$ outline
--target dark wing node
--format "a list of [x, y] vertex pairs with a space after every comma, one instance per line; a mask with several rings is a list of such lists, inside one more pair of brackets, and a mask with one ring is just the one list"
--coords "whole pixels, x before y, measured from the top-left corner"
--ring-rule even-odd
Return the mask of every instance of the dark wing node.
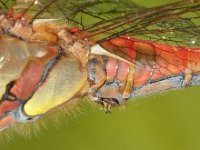
[[0, 0], [0, 11], [2, 12], [6, 12], [7, 11], [11, 8], [13, 4], [16, 0]]

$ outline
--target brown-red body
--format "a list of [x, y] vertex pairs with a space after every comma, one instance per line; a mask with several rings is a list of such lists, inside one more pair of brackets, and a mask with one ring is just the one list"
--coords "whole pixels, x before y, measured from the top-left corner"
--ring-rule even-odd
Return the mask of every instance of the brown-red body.
[[[82, 31], [77, 28], [67, 28], [69, 26], [56, 24], [52, 22], [41, 22], [34, 24], [24, 13], [17, 13], [10, 11], [9, 13], [0, 15], [0, 29], [1, 33], [0, 38], [0, 79], [4, 79], [0, 85], [0, 95], [1, 99], [0, 106], [0, 128], [4, 129], [16, 121], [29, 121], [45, 114], [58, 106], [68, 102], [80, 96], [85, 95], [104, 105], [106, 111], [109, 111], [110, 107], [124, 103], [125, 99], [132, 98], [139, 88], [141, 95], [157, 92], [164, 90], [183, 87], [193, 84], [198, 84], [192, 77], [200, 72], [200, 48], [194, 48], [183, 46], [172, 45], [151, 40], [143, 40], [131, 37], [125, 34], [97, 42], [89, 37], [105, 31], [97, 31], [93, 33], [89, 33], [89, 31]], [[172, 77], [181, 77], [180, 82], [180, 86], [170, 80]], [[117, 26], [118, 24], [106, 25], [109, 31], [111, 26]], [[163, 84], [158, 86], [159, 81], [163, 81]], [[96, 53], [96, 48], [102, 50]], [[124, 23], [129, 21], [125, 19]]]

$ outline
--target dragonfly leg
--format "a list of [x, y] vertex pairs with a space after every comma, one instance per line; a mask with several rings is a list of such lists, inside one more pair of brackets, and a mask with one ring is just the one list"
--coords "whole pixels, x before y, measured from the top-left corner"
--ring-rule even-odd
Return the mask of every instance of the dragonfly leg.
[[94, 95], [93, 97], [92, 95], [92, 100], [97, 103], [102, 105], [104, 110], [107, 112], [111, 111], [110, 110], [110, 108], [118, 106], [123, 106], [124, 102], [125, 104], [125, 100], [122, 96], [123, 93], [121, 93], [120, 88], [120, 86], [117, 86], [115, 82], [114, 83], [108, 84], [103, 85]]
[[185, 74], [184, 80], [182, 84], [183, 88], [184, 87], [190, 86], [192, 79], [192, 73], [191, 69], [186, 69]]
[[119, 106], [120, 105], [118, 99], [114, 98], [105, 98], [101, 97], [101, 98], [96, 97], [92, 97], [93, 101], [97, 102], [97, 103], [102, 105], [103, 108], [106, 113], [111, 113], [111, 108], [114, 107]]
[[131, 66], [130, 66], [128, 75], [125, 87], [123, 94], [123, 96], [122, 97], [126, 99], [127, 98], [129, 98], [130, 94], [131, 94], [134, 80], [135, 68], [135, 66], [133, 65]]
[[91, 56], [89, 63], [89, 75], [91, 86], [89, 92], [89, 94], [94, 95], [101, 86], [105, 83], [106, 79], [106, 74], [104, 70], [104, 66], [103, 61], [102, 59], [97, 57], [95, 58], [94, 58]]
[[117, 99], [105, 98], [100, 98], [100, 99], [102, 102], [101, 106], [102, 105], [105, 112], [107, 113], [111, 113], [111, 107], [114, 107], [119, 106], [118, 100]]

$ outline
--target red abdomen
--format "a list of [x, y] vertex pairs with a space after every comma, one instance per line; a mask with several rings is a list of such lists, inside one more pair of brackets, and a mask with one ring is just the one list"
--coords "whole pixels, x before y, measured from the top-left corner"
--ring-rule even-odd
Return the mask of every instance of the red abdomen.
[[[133, 63], [135, 67], [134, 69], [133, 86], [138, 87], [143, 85], [149, 81], [155, 80], [159, 80], [163, 78], [182, 74], [185, 75], [197, 73], [200, 71], [200, 48], [188, 48], [184, 47], [172, 46], [165, 44], [150, 41], [140, 40], [132, 38], [126, 37], [118, 37], [102, 43], [102, 46], [108, 50], [115, 53], [125, 59]], [[125, 77], [125, 74], [129, 74], [128, 73], [129, 69], [127, 69], [127, 65], [118, 65], [117, 70], [114, 71], [117, 76], [121, 76]], [[113, 64], [108, 64], [106, 65], [110, 66]], [[108, 63], [112, 63], [109, 60]], [[109, 74], [106, 75], [109, 76]]]

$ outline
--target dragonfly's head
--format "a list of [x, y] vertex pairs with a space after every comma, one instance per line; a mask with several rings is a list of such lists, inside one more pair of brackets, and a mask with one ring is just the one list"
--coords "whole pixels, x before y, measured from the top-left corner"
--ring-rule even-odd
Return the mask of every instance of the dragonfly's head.
[[[35, 42], [25, 41], [10, 36], [2, 35], [0, 37], [0, 55], [1, 53], [0, 60], [0, 98], [1, 96], [0, 105], [0, 115], [3, 119], [2, 121], [0, 117], [0, 126], [7, 126], [11, 122], [15, 120], [23, 121], [27, 121], [35, 119], [44, 114], [45, 114], [58, 106], [69, 102], [78, 96], [82, 95], [87, 91], [88, 83], [87, 79], [88, 77], [87, 69], [82, 69], [78, 60], [72, 55], [63, 55], [58, 51], [57, 47], [47, 45], [43, 45]], [[6, 123], [1, 125], [1, 122]]]

